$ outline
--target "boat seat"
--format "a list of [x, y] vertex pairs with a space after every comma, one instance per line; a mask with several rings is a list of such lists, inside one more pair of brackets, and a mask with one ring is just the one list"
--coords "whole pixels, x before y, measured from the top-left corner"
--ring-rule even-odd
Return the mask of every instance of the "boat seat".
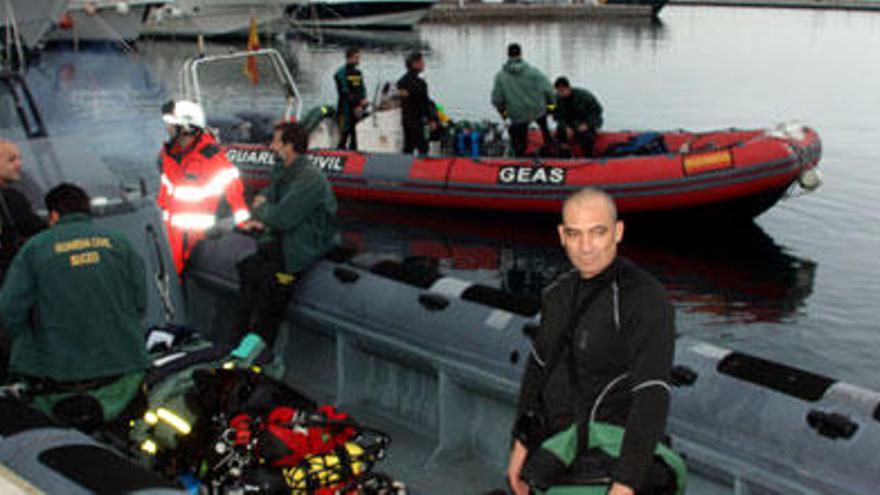
[[210, 118], [207, 123], [208, 127], [214, 130], [219, 140], [225, 143], [266, 144], [272, 141], [275, 119], [271, 116], [254, 112], [240, 112], [233, 115], [219, 116]]

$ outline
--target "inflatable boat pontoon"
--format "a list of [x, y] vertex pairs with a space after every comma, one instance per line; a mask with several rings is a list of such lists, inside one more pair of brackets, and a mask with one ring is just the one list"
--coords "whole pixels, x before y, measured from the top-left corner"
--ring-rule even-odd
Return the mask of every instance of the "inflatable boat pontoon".
[[[575, 145], [570, 159], [537, 156], [542, 144], [539, 131], [532, 132], [529, 158], [511, 157], [501, 132], [488, 125], [491, 132], [480, 132], [467, 126], [448, 131], [439, 149], [422, 158], [404, 154], [400, 103], [388, 92], [373, 101], [374, 112], [357, 124], [359, 151], [335, 150], [340, 132], [328, 106], [314, 110], [301, 120], [313, 129], [310, 142], [314, 162], [327, 174], [339, 198], [442, 208], [557, 213], [564, 199], [577, 189], [589, 186], [603, 189], [615, 196], [620, 212], [629, 216], [663, 215], [674, 220], [699, 218], [715, 223], [730, 219], [750, 219], [766, 211], [796, 186], [811, 192], [822, 183], [817, 167], [821, 154], [821, 142], [816, 131], [800, 124], [785, 124], [766, 129], [730, 129], [706, 132], [600, 132], [593, 155], [585, 157]], [[281, 55], [273, 49], [203, 57], [186, 62], [180, 73], [182, 96], [210, 106], [210, 92], [202, 76], [212, 66], [250, 57], [262, 63], [267, 74], [276, 76], [287, 95], [286, 113], [282, 102], [270, 115], [249, 110], [230, 116], [209, 115], [209, 121], [225, 144], [228, 158], [238, 166], [251, 190], [266, 185], [275, 159], [268, 146], [275, 120], [300, 118], [301, 104], [296, 85]]]

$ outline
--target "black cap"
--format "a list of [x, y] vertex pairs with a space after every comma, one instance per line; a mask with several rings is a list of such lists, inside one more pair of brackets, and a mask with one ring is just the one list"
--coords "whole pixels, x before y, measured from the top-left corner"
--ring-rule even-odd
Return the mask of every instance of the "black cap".
[[567, 77], [563, 76], [559, 76], [556, 80], [553, 87], [558, 88], [562, 87], [569, 88], [570, 86], [570, 82]]
[[521, 46], [517, 43], [512, 43], [508, 45], [508, 58], [516, 58], [521, 57], [522, 53]]

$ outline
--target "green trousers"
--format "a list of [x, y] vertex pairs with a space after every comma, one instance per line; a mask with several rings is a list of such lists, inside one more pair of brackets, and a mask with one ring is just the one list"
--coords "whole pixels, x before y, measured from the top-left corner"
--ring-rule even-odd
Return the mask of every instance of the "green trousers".
[[88, 395], [95, 398], [102, 406], [104, 422], [110, 422], [117, 418], [122, 411], [132, 402], [137, 395], [142, 385], [144, 376], [143, 371], [125, 375], [115, 381], [104, 386], [80, 393], [58, 393], [39, 395], [34, 397], [32, 405], [37, 409], [52, 417], [52, 410], [58, 402], [75, 395]]
[[[589, 440], [588, 449], [598, 448], [614, 458], [619, 458], [621, 451], [625, 429], [619, 426], [600, 422], [589, 423]], [[578, 453], [582, 451], [578, 445], [578, 426], [574, 424], [567, 429], [547, 439], [541, 446], [560, 459], [565, 466], [570, 466], [574, 461]], [[684, 495], [686, 484], [686, 466], [684, 460], [676, 453], [663, 444], [659, 442], [654, 452], [675, 474], [678, 495]], [[552, 487], [545, 492], [535, 491], [539, 495], [605, 495], [609, 489], [609, 485], [588, 485], [586, 486], [564, 486]]]

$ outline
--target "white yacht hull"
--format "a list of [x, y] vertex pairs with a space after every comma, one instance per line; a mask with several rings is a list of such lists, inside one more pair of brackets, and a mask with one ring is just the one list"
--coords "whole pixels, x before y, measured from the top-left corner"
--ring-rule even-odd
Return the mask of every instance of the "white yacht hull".
[[146, 11], [159, 3], [147, 2], [126, 2], [128, 7], [120, 7], [121, 2], [109, 1], [93, 2], [95, 10], [90, 12], [86, 6], [87, 2], [79, 0], [74, 0], [70, 3], [68, 12], [71, 23], [69, 26], [59, 25], [51, 34], [50, 41], [79, 41], [83, 42], [126, 41], [136, 41], [140, 36]]
[[395, 1], [391, 0], [353, 0], [349, 1], [314, 1], [305, 6], [299, 6], [290, 10], [290, 22], [296, 27], [360, 28], [408, 29], [413, 27], [423, 19], [435, 2], [431, 0], [420, 1], [414, 0]]
[[251, 13], [255, 16], [261, 34], [276, 32], [283, 29], [285, 5], [282, 1], [270, 1], [261, 2], [254, 0], [247, 2], [208, 2], [204, 0], [178, 1], [163, 8], [154, 10], [147, 18], [142, 32], [143, 36], [192, 38], [202, 35], [206, 37], [247, 37], [249, 32]]
[[68, 0], [0, 0], [0, 31], [5, 30], [7, 25], [12, 25], [13, 20], [25, 45], [30, 48], [38, 47], [42, 43], [53, 28], [56, 22], [68, 7]]

